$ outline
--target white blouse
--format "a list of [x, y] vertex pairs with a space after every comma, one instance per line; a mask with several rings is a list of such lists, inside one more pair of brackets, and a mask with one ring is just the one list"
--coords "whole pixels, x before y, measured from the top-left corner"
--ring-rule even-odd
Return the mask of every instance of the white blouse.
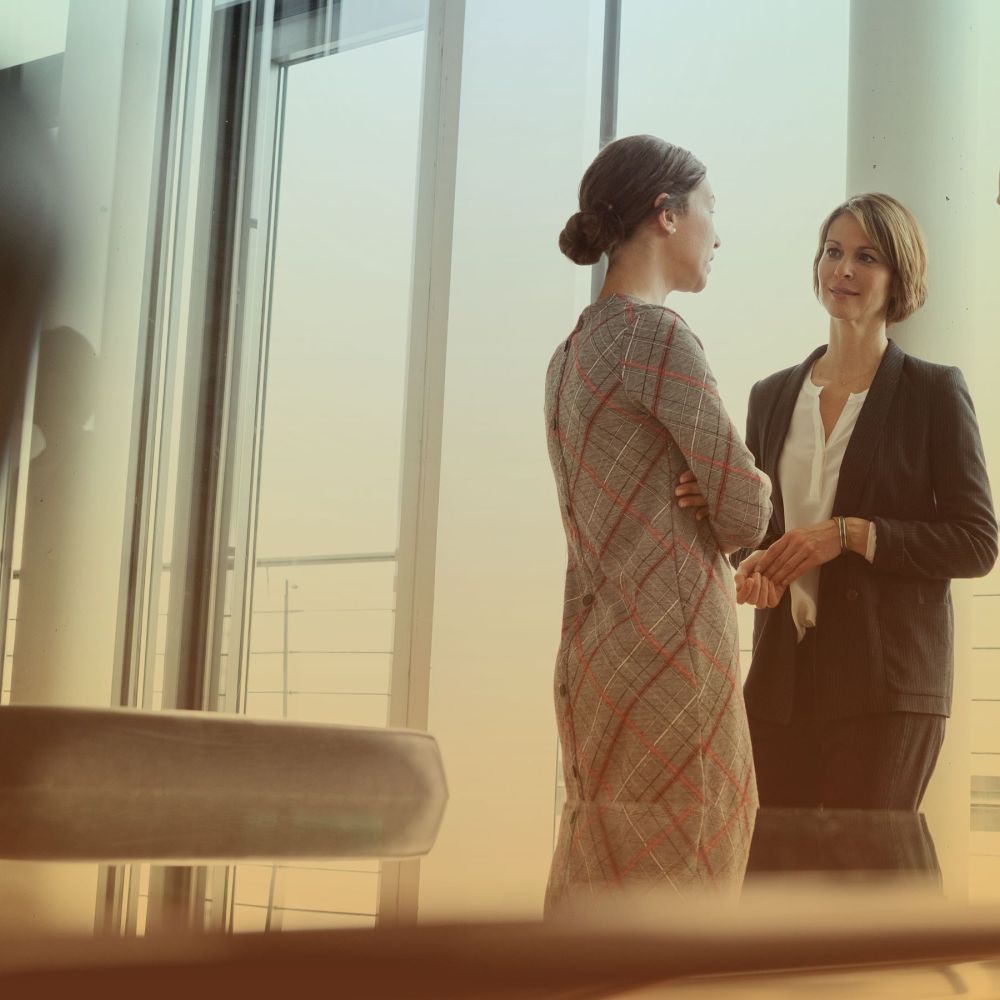
[[[804, 380], [797, 399], [778, 466], [778, 474], [782, 497], [786, 530], [814, 525], [831, 517], [842, 461], [868, 390], [860, 393], [851, 393], [828, 439], [825, 435], [820, 410], [821, 387], [814, 384], [810, 373]], [[790, 583], [791, 609], [799, 640], [805, 635], [806, 628], [816, 626], [820, 567], [815, 567]], [[875, 536], [873, 523], [869, 530], [866, 558], [870, 563], [874, 559]]]

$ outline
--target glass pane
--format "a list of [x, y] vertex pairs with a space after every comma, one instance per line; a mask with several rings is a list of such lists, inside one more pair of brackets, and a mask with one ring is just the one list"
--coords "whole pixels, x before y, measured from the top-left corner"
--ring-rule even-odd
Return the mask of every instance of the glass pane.
[[[413, 32], [287, 68], [260, 485], [252, 627], [245, 711], [250, 715], [370, 725], [385, 725], [392, 644], [404, 387], [406, 371], [423, 32]], [[365, 94], [363, 114], [352, 95]]]

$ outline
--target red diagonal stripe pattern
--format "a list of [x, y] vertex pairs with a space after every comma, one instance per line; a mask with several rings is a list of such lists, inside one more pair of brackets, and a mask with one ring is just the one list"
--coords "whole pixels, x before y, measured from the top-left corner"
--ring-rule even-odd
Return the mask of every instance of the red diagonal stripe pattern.
[[[723, 547], [758, 543], [770, 516], [769, 487], [726, 412], [700, 342], [674, 311], [617, 295], [585, 310], [575, 331], [555, 351], [546, 376], [545, 413], [549, 452], [565, 527], [568, 557], [563, 624], [555, 675], [555, 695], [568, 798], [611, 809], [638, 802], [658, 810], [662, 820], [649, 850], [676, 849], [705, 881], [729, 870], [735, 831], [746, 831], [756, 800], [748, 730], [740, 688], [734, 590]], [[711, 516], [702, 522], [674, 503], [674, 488], [683, 470], [694, 472]], [[636, 848], [613, 865], [621, 878], [643, 864], [642, 848]], [[608, 844], [591, 829], [590, 842]]]
[[626, 890], [631, 893], [672, 891], [679, 894], [714, 892], [736, 894], [741, 887], [749, 853], [755, 815], [751, 809], [736, 809], [713, 837], [707, 839], [699, 833], [700, 813], [693, 805], [678, 811], [667, 806], [645, 803], [604, 804], [606, 803], [568, 803], [562, 814], [545, 899], [545, 912], [551, 915], [564, 905], [574, 905], [591, 897]]

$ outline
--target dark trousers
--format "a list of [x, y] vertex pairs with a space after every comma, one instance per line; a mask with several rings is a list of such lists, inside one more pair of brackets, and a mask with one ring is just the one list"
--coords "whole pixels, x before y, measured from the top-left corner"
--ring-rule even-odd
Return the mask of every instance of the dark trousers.
[[945, 722], [944, 716], [905, 712], [879, 713], [843, 719], [816, 721], [815, 635], [810, 628], [797, 650], [793, 717], [787, 726], [750, 718], [750, 731], [761, 806], [912, 810], [918, 808], [935, 765], [943, 741]]

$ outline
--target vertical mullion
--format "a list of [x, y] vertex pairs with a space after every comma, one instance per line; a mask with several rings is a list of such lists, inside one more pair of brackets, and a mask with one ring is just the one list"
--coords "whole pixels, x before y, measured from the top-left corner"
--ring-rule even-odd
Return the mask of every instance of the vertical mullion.
[[20, 466], [23, 414], [23, 407], [19, 412], [21, 417], [12, 423], [6, 447], [3, 452], [0, 474], [0, 543], [0, 695], [4, 688], [10, 587], [13, 573], [13, 553], [17, 507], [18, 475]]
[[186, 80], [184, 69], [192, 27], [190, 5], [167, 5], [167, 37], [160, 111], [162, 117], [157, 139], [158, 181], [151, 199], [150, 281], [145, 291], [146, 336], [141, 343], [136, 368], [135, 419], [128, 481], [133, 484], [133, 500], [126, 527], [112, 690], [114, 702], [134, 707], [143, 695], [143, 647], [148, 631], [147, 617], [157, 611], [159, 568], [154, 566], [150, 538], [155, 536], [156, 508], [156, 481], [160, 456], [158, 448], [163, 407], [163, 357], [167, 342], [167, 312], [172, 256], [170, 244], [175, 232], [171, 222], [176, 210], [176, 181], [179, 162], [179, 130]]
[[199, 212], [207, 227], [203, 298], [192, 306], [191, 321], [200, 325], [190, 349], [193, 355], [186, 375], [182, 411], [182, 455], [179, 459], [175, 533], [171, 571], [170, 627], [164, 675], [164, 707], [194, 709], [208, 708], [214, 655], [218, 645], [219, 575], [227, 570], [219, 524], [222, 502], [231, 356], [230, 335], [239, 229], [237, 222], [248, 49], [253, 42], [253, 3], [223, 8], [213, 13], [211, 53], [219, 62], [218, 90], [213, 95], [212, 114], [205, 117], [214, 143], [202, 150], [202, 166], [211, 158], [210, 186], [204, 191], [207, 213]]
[[209, 88], [209, 67], [211, 48], [212, 7], [203, 0], [188, 0], [179, 56], [183, 70], [178, 74], [179, 134], [175, 148], [176, 163], [173, 180], [170, 249], [163, 292], [165, 314], [159, 391], [159, 423], [155, 430], [155, 469], [148, 486], [152, 501], [151, 524], [147, 536], [148, 555], [144, 622], [136, 648], [138, 678], [136, 700], [146, 710], [153, 709], [162, 580], [167, 567], [163, 557], [163, 539], [171, 486], [170, 461], [178, 373], [184, 372], [180, 348], [186, 347], [185, 324], [182, 315], [194, 266], [188, 242], [196, 232], [196, 208], [205, 123], [205, 106]]
[[450, 282], [465, 0], [431, 0], [428, 12], [414, 246], [413, 288], [407, 381], [405, 394], [400, 501], [396, 620], [388, 721], [390, 725], [427, 729], [431, 628], [444, 392], [444, 378]]
[[[395, 624], [388, 716], [388, 725], [427, 729], [428, 716], [431, 635], [444, 398], [444, 383], [452, 251], [459, 115], [465, 20], [465, 0], [430, 0], [427, 15], [416, 209], [408, 365], [404, 410]], [[385, 862], [380, 866], [378, 923], [416, 921], [419, 883], [419, 861]]]
[[226, 680], [226, 711], [245, 712], [247, 674], [249, 670], [260, 468], [270, 327], [271, 297], [280, 176], [280, 144], [282, 135], [287, 72], [273, 61], [274, 0], [265, 0], [258, 22], [260, 35], [250, 105], [244, 197], [242, 216], [244, 231], [239, 272], [245, 292], [234, 326], [239, 366], [234, 378], [237, 398], [230, 413], [229, 438], [232, 443], [227, 472], [227, 497], [228, 527], [234, 538], [233, 576], [230, 601], [231, 619]]
[[[614, 139], [617, 133], [617, 123], [621, 21], [621, 0], [605, 0], [602, 84], [601, 92], [599, 150]], [[596, 301], [605, 278], [607, 269], [607, 258], [603, 255], [592, 267], [591, 278], [591, 301]]]
[[[219, 446], [218, 498], [214, 511], [214, 536], [216, 540], [214, 610], [210, 626], [203, 704], [214, 711], [219, 707], [223, 623], [228, 609], [231, 628], [242, 629], [245, 612], [245, 584], [253, 576], [246, 553], [255, 550], [237, 502], [246, 498], [249, 486], [243, 450], [246, 444], [246, 412], [256, 406], [256, 394], [248, 401], [248, 388], [257, 385], [259, 352], [253, 352], [250, 338], [252, 307], [259, 277], [255, 270], [260, 219], [261, 189], [267, 190], [270, 173], [261, 146], [265, 146], [274, 71], [271, 59], [275, 0], [252, 0], [241, 108], [242, 116], [233, 218], [231, 288], [227, 320], [227, 360], [221, 411], [222, 428]], [[231, 670], [240, 670], [231, 636], [228, 648]], [[248, 369], [248, 360], [256, 366]]]

